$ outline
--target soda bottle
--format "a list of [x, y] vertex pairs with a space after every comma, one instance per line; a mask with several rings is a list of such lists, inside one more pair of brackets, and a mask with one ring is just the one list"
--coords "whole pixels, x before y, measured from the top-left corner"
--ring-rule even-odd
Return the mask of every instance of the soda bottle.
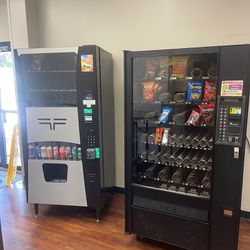
[[47, 158], [52, 158], [53, 156], [52, 146], [47, 146], [46, 148], [46, 152]]
[[54, 145], [52, 151], [53, 149], [53, 157], [55, 158], [59, 158], [59, 147], [56, 145]]
[[77, 157], [79, 161], [80, 159], [81, 161], [82, 157], [81, 147], [78, 147], [77, 150]]
[[33, 143], [30, 143], [28, 147], [28, 158], [30, 159], [34, 158], [34, 149], [35, 147]]
[[71, 147], [70, 146], [66, 146], [65, 150], [66, 152], [66, 158], [69, 159], [71, 158]]
[[59, 147], [59, 155], [60, 159], [65, 159], [66, 155], [66, 149], [64, 145], [63, 145]]
[[47, 157], [46, 150], [46, 146], [41, 146], [41, 158], [46, 158]]
[[73, 160], [77, 160], [77, 146], [75, 145], [71, 147], [71, 152], [72, 158]]

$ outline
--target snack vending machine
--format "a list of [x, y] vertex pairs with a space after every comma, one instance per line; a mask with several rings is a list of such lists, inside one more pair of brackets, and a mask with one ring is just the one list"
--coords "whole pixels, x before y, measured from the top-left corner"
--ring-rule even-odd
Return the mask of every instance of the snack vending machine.
[[96, 209], [98, 220], [108, 193], [114, 184], [115, 157], [114, 134], [114, 117], [112, 55], [101, 48], [97, 46], [88, 45], [74, 48], [38, 49], [19, 49], [15, 51], [15, 60], [17, 79], [17, 86], [23, 155], [27, 201], [34, 204], [36, 215], [38, 211], [38, 204], [54, 204], [59, 205], [86, 206]]
[[125, 51], [125, 176], [126, 198], [126, 232], [135, 234], [137, 238], [146, 237], [168, 243], [188, 249], [205, 250], [237, 249], [241, 199], [241, 193], [248, 106], [250, 69], [249, 62], [250, 45], [240, 45], [238, 46], [229, 46], [134, 52]]

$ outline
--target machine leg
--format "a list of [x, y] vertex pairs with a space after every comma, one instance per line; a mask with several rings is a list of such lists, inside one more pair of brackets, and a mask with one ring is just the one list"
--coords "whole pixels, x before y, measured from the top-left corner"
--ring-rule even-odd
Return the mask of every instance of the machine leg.
[[139, 235], [136, 235], [136, 240], [139, 241], [143, 240], [143, 236]]
[[34, 204], [34, 208], [35, 216], [38, 217], [39, 209], [39, 204]]
[[102, 209], [96, 209], [96, 221], [98, 224], [100, 220], [101, 210]]

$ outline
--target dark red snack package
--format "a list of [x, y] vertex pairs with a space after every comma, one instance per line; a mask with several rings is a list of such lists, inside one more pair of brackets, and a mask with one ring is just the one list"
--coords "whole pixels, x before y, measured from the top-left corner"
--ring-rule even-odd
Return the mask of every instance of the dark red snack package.
[[201, 119], [204, 124], [208, 125], [213, 124], [214, 120], [214, 114], [215, 108], [215, 104], [201, 104], [200, 106], [199, 104], [200, 114], [202, 118], [203, 119]]
[[216, 97], [216, 83], [214, 82], [206, 81], [205, 83], [204, 92], [203, 101], [210, 102], [211, 102], [215, 101]]

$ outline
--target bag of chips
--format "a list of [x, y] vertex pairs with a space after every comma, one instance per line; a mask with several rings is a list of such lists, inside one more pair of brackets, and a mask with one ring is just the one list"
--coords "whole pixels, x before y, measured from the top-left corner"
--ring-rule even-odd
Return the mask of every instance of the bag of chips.
[[200, 113], [202, 120], [201, 118], [201, 123], [204, 124], [208, 125], [213, 124], [214, 120], [215, 104], [201, 104], [200, 106], [199, 104]]
[[188, 56], [175, 56], [171, 57], [171, 76], [174, 77], [181, 78], [185, 77], [188, 65]]
[[154, 101], [156, 97], [156, 93], [158, 90], [159, 83], [155, 82], [143, 82], [143, 100], [146, 101]]
[[199, 123], [200, 117], [200, 113], [194, 110], [193, 109], [186, 123], [190, 125], [197, 125]]
[[164, 128], [156, 128], [155, 135], [155, 144], [160, 144], [161, 143], [163, 134]]
[[203, 90], [202, 92], [203, 87], [203, 83], [198, 81], [188, 81], [188, 86], [187, 97], [187, 101], [190, 102], [198, 102], [202, 100], [202, 96]]
[[162, 112], [160, 118], [160, 123], [165, 124], [167, 124], [173, 111], [173, 108], [168, 106], [166, 106], [162, 108]]
[[159, 70], [158, 74], [156, 78], [158, 80], [166, 79], [168, 78], [169, 68], [169, 57], [160, 57], [159, 60]]
[[144, 79], [147, 80], [154, 80], [156, 75], [157, 67], [158, 69], [159, 64], [158, 57], [157, 59], [153, 58], [148, 58], [146, 61], [146, 71]]
[[204, 90], [204, 94], [203, 101], [211, 102], [215, 101], [216, 97], [216, 83], [214, 82], [206, 81], [205, 84]]

